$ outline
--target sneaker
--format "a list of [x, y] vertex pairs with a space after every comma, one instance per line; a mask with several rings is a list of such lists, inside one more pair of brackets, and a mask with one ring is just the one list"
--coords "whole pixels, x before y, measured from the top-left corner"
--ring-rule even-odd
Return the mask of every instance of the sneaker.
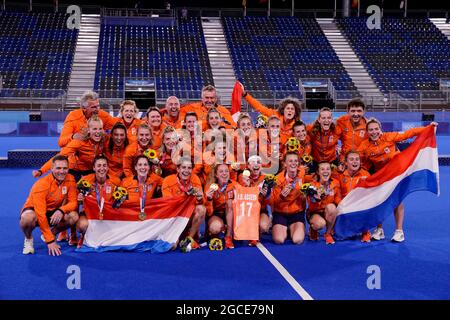
[[335, 242], [332, 235], [330, 234], [332, 233], [325, 233], [324, 236], [325, 240], [327, 245], [332, 244], [336, 243]]
[[78, 244], [78, 240], [76, 232], [74, 233], [71, 232], [70, 239], [68, 244], [70, 245], [68, 246], [76, 246]]
[[385, 239], [384, 231], [381, 227], [377, 227], [372, 235], [372, 239], [379, 241], [380, 240]]
[[398, 229], [396, 230], [395, 230], [394, 234], [391, 240], [391, 241], [398, 242], [403, 242], [405, 239], [403, 230]]
[[232, 239], [231, 236], [226, 236], [225, 239], [225, 248], [228, 249], [234, 249], [234, 244]]
[[25, 255], [28, 254], [34, 254], [35, 252], [33, 243], [33, 239], [32, 238], [30, 239], [25, 238], [24, 242], [23, 251], [22, 253]]
[[361, 242], [368, 242], [366, 243], [370, 242], [371, 236], [371, 234], [369, 230], [365, 231], [364, 231], [361, 236]]
[[200, 247], [200, 246], [196, 240], [193, 240], [191, 243], [191, 249], [194, 250], [199, 249]]
[[57, 239], [58, 242], [68, 241], [68, 235], [67, 230], [63, 230], [65, 231], [61, 231], [58, 236]]
[[77, 249], [80, 249], [83, 245], [84, 240], [84, 236], [85, 235], [81, 234], [77, 244]]
[[248, 245], [248, 246], [255, 247], [257, 246], [258, 242], [258, 240], [249, 240]]
[[319, 232], [310, 227], [309, 232], [309, 239], [312, 241], [318, 241], [319, 237]]

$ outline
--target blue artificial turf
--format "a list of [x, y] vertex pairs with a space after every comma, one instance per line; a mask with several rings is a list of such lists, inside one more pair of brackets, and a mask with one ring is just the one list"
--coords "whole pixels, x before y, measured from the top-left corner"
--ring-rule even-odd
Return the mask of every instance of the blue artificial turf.
[[[231, 251], [212, 252], [205, 248], [186, 254], [177, 251], [164, 254], [112, 252], [108, 253], [78, 253], [66, 244], [62, 244], [63, 256], [51, 257], [47, 255], [46, 248], [39, 238], [39, 229], [34, 232], [36, 254], [27, 256], [21, 254], [23, 237], [18, 225], [18, 213], [34, 181], [28, 169], [0, 169], [0, 193], [5, 196], [0, 198], [0, 222], [2, 226], [0, 253], [0, 299], [157, 299], [161, 300], [220, 299], [300, 299], [299, 295], [295, 292], [257, 248], [247, 247], [244, 242]], [[422, 192], [410, 195], [405, 202], [406, 208], [406, 220], [405, 225], [406, 243], [394, 244], [387, 240], [363, 245], [357, 240], [338, 241], [334, 246], [326, 246], [322, 239], [317, 244], [308, 241], [297, 247], [290, 243], [280, 246], [271, 243], [270, 238], [265, 237], [263, 242], [269, 250], [314, 299], [450, 299], [450, 218], [448, 209], [450, 194], [448, 183], [450, 179], [450, 167], [441, 167], [441, 194], [439, 198], [430, 193]], [[66, 271], [70, 265], [79, 265], [81, 272], [81, 290], [69, 290], [65, 284], [69, 276]], [[381, 270], [381, 290], [369, 290], [366, 285], [369, 265], [378, 265]], [[387, 237], [393, 233], [393, 219], [388, 219], [384, 225]]]

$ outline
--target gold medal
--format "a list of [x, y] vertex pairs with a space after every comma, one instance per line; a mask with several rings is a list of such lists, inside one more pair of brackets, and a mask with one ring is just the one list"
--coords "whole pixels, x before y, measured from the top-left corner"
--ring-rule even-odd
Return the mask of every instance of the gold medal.
[[145, 212], [143, 211], [141, 211], [139, 215], [140, 216], [138, 216], [141, 221], [145, 220], [147, 216]]

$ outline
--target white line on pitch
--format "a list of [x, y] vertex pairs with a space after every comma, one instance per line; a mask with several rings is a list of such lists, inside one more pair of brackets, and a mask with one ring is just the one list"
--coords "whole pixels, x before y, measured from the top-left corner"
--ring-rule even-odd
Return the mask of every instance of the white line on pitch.
[[291, 286], [300, 296], [303, 300], [314, 300], [305, 290], [280, 263], [267, 249], [266, 247], [259, 242], [258, 242], [257, 246], [258, 248], [263, 254], [272, 264], [280, 273]]

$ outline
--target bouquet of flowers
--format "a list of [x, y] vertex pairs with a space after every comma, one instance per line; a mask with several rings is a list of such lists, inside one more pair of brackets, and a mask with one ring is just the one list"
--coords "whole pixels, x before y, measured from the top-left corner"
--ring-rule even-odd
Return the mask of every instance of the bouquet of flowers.
[[150, 162], [154, 164], [158, 164], [159, 163], [159, 159], [157, 158], [157, 154], [156, 150], [152, 149], [148, 149], [144, 151], [143, 155], [147, 157], [150, 161]]
[[114, 201], [112, 205], [112, 207], [116, 209], [120, 207], [123, 203], [124, 201], [128, 199], [128, 190], [122, 187], [116, 187], [114, 191], [112, 196], [113, 196]]
[[310, 196], [313, 200], [315, 196], [318, 195], [320, 196], [320, 199], [323, 199], [324, 195], [325, 195], [322, 189], [320, 190], [319, 190], [310, 183], [304, 183], [301, 187], [301, 192], [306, 196]]
[[86, 180], [82, 179], [80, 179], [77, 183], [77, 189], [79, 193], [83, 194], [83, 196], [87, 196], [90, 191], [92, 186], [91, 183]]
[[215, 251], [213, 250], [219, 251], [223, 250], [223, 244], [221, 239], [217, 238], [214, 238], [210, 240], [209, 247], [210, 250]]
[[189, 236], [180, 242], [180, 248], [181, 252], [186, 253], [190, 252], [192, 249], [192, 244], [194, 241], [192, 237]]
[[265, 116], [261, 114], [257, 116], [256, 121], [256, 128], [266, 128], [268, 123], [268, 117]]
[[305, 154], [304, 156], [303, 154], [302, 160], [304, 164], [308, 169], [308, 171], [312, 171], [313, 165], [313, 159], [311, 155]]
[[276, 186], [276, 176], [271, 174], [268, 174], [264, 177], [263, 188], [267, 186], [267, 195], [269, 195], [270, 194], [273, 187]]
[[290, 137], [286, 143], [286, 148], [288, 152], [296, 152], [299, 150], [300, 146], [300, 142], [297, 138], [293, 137]]

